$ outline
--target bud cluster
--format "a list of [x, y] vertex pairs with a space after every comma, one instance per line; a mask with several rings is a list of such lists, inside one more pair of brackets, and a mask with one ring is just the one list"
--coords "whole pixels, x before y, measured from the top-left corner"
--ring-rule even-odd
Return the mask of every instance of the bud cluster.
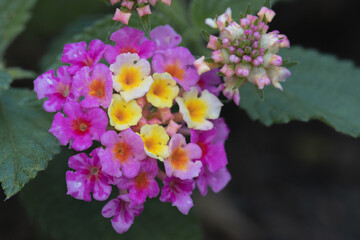
[[228, 99], [233, 98], [236, 103], [239, 103], [240, 98], [238, 89], [246, 80], [256, 85], [260, 90], [271, 83], [277, 88], [282, 89], [280, 82], [285, 80], [291, 74], [285, 67], [281, 67], [283, 62], [281, 56], [277, 55], [280, 48], [289, 47], [290, 45], [286, 36], [281, 34], [277, 31], [267, 32], [269, 28], [267, 24], [274, 18], [275, 12], [263, 6], [256, 16], [247, 14], [245, 18], [241, 18], [239, 22], [233, 21], [230, 9], [215, 19], [206, 19], [206, 23], [213, 28], [219, 29], [220, 33], [219, 36], [210, 35], [207, 48], [213, 50], [211, 58], [220, 68], [220, 72], [224, 77], [224, 86], [223, 93]]

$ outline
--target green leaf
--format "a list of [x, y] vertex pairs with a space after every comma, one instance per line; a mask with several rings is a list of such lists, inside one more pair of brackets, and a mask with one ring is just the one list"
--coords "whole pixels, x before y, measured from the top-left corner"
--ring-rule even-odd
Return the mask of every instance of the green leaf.
[[35, 4], [36, 0], [1, 0], [0, 3], [0, 59], [2, 58], [5, 51], [8, 46], [23, 29], [25, 24], [30, 17], [30, 11], [34, 4]]
[[19, 67], [8, 67], [10, 68], [6, 68], [7, 73], [15, 80], [18, 79], [32, 79], [36, 78], [36, 73], [32, 71], [23, 69]]
[[293, 48], [281, 50], [282, 55], [300, 61], [299, 65], [291, 69], [292, 75], [283, 85], [284, 91], [281, 91], [271, 86], [265, 87], [265, 98], [261, 101], [254, 93], [251, 84], [246, 84], [241, 90], [241, 100], [240, 104], [248, 113], [252, 119], [259, 120], [266, 125], [270, 125], [276, 123], [286, 123], [292, 120], [308, 121], [312, 119], [318, 119], [330, 125], [338, 131], [355, 137], [360, 136], [360, 109], [358, 105], [360, 101], [360, 69], [355, 67], [353, 63], [348, 61], [341, 61], [330, 55], [321, 54], [314, 50], [306, 50], [300, 47], [291, 47]]
[[48, 161], [52, 159], [53, 155], [59, 152], [59, 143], [48, 131], [51, 125], [51, 115], [44, 111], [34, 92], [29, 90], [9, 89], [0, 96], [0, 140], [1, 144], [0, 153], [0, 181], [8, 199], [21, 190], [25, 184], [36, 176], [37, 172], [45, 169], [47, 165]]
[[7, 90], [9, 88], [10, 84], [12, 81], [12, 80], [11, 76], [7, 73], [0, 69], [0, 93], [1, 95], [2, 91]]
[[202, 32], [202, 36], [204, 39], [204, 40], [208, 42], [210, 38], [210, 33], [207, 31], [202, 29], [201, 32]]
[[65, 173], [68, 169], [67, 164], [68, 159], [74, 152], [64, 149], [63, 152], [50, 162], [48, 169], [43, 172], [22, 191], [20, 195], [20, 199], [30, 216], [40, 227], [45, 233], [49, 234], [56, 240], [75, 239], [80, 240], [99, 239], [103, 240], [124, 239], [138, 239], [144, 240], [148, 239], [165, 240], [192, 240], [203, 239], [202, 231], [193, 214], [194, 210], [191, 210], [188, 216], [182, 215], [175, 207], [171, 207], [169, 203], [161, 203], [158, 199], [148, 200], [145, 205], [145, 208], [141, 215], [135, 218], [134, 223], [126, 234], [118, 235], [112, 228], [110, 220], [102, 217], [101, 212], [102, 207], [111, 199], [116, 197], [117, 191], [114, 190], [113, 195], [107, 201], [99, 202], [94, 200], [89, 203], [75, 199], [70, 196], [66, 195], [66, 191]]

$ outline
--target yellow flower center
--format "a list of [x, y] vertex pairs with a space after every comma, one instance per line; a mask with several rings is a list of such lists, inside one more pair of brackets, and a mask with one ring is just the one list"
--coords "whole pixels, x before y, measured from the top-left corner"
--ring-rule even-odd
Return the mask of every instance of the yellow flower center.
[[128, 127], [136, 125], [140, 119], [142, 115], [142, 111], [141, 107], [137, 104], [135, 100], [132, 100], [127, 103], [121, 96], [117, 94], [113, 94], [112, 102], [111, 103], [108, 111], [110, 120], [110, 124], [120, 131], [128, 128]]
[[169, 153], [167, 142], [169, 141], [169, 137], [163, 127], [156, 124], [152, 124], [154, 125], [145, 125], [141, 128], [140, 133], [140, 135], [144, 143], [145, 150], [147, 154], [151, 157], [160, 159], [161, 160], [164, 158], [168, 157]]
[[118, 76], [116, 80], [121, 86], [122, 88], [122, 90], [127, 91], [132, 89], [141, 85], [142, 81], [142, 74], [140, 68], [135, 66], [123, 66], [121, 69], [121, 71]]
[[170, 156], [170, 159], [172, 166], [175, 168], [173, 169], [185, 171], [187, 168], [187, 164], [189, 160], [189, 159], [185, 150], [180, 147], [179, 147], [175, 149]]
[[208, 109], [208, 104], [200, 99], [196, 98], [197, 99], [190, 99], [184, 103], [189, 112], [190, 118], [195, 122], [202, 122], [206, 117], [206, 116]]

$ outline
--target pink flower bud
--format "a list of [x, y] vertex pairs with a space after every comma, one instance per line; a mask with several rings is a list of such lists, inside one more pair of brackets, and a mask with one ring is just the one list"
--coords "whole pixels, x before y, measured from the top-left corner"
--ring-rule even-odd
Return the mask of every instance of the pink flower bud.
[[270, 63], [271, 64], [279, 67], [280, 65], [281, 67], [282, 61], [282, 57], [278, 55], [273, 55], [271, 60]]
[[149, 0], [149, 3], [153, 6], [155, 6], [157, 2], [157, 0]]
[[263, 89], [265, 85], [266, 85], [266, 86], [270, 84], [271, 82], [270, 78], [266, 75], [261, 77], [260, 77], [256, 79], [256, 83], [259, 89]]
[[138, 8], [136, 9], [140, 17], [151, 14], [150, 5], [147, 5], [141, 8]]
[[119, 21], [125, 24], [126, 25], [128, 25], [129, 20], [131, 16], [131, 13], [123, 12], [118, 8], [117, 7], [114, 17], [112, 19], [115, 21]]
[[134, 3], [135, 2], [131, 1], [124, 0], [121, 4], [121, 6], [128, 8], [130, 11], [133, 7]]
[[243, 60], [247, 62], [251, 62], [252, 59], [251, 56], [245, 55], [243, 56]]
[[169, 6], [171, 5], [171, 0], [161, 0], [161, 2]]
[[245, 28], [246, 27], [250, 24], [251, 24], [250, 20], [246, 18], [244, 18], [240, 20], [240, 23], [241, 27]]
[[229, 61], [235, 63], [239, 63], [241, 59], [235, 55], [233, 53], [231, 56], [230, 54]]
[[171, 119], [168, 125], [165, 129], [168, 135], [171, 137], [176, 134], [179, 129], [180, 129], [181, 125], [178, 124], [172, 120]]
[[279, 37], [281, 41], [279, 45], [279, 47], [283, 48], [285, 47], [289, 48], [290, 47], [290, 43], [286, 35], [280, 34], [277, 36]]
[[264, 64], [264, 60], [263, 57], [259, 56], [257, 58], [252, 61], [253, 65], [256, 67], [262, 64], [263, 62]]
[[111, 4], [113, 5], [121, 1], [122, 0], [110, 0]]
[[262, 7], [258, 13], [257, 14], [260, 18], [261, 22], [263, 19], [265, 15], [267, 22], [271, 22], [275, 15], [275, 12], [273, 10], [269, 9], [266, 7]]
[[193, 65], [194, 65], [196, 69], [198, 74], [200, 75], [210, 70], [210, 68], [204, 61], [205, 57], [203, 56], [201, 57], [195, 61], [194, 61]]
[[217, 63], [218, 62], [224, 61], [224, 58], [222, 53], [221, 50], [216, 50], [218, 51], [213, 51], [212, 54], [212, 59], [215, 60], [213, 61]]
[[230, 43], [230, 39], [226, 38], [223, 38], [222, 41], [222, 47], [228, 47]]
[[258, 17], [253, 15], [248, 14], [246, 17], [252, 24], [258, 19]]
[[207, 47], [208, 48], [213, 50], [217, 50], [218, 42], [218, 38], [212, 35], [210, 35], [209, 41]]
[[232, 68], [230, 67], [226, 64], [220, 69], [221, 74], [222, 72], [226, 77], [230, 77], [235, 74], [234, 70], [230, 69]]

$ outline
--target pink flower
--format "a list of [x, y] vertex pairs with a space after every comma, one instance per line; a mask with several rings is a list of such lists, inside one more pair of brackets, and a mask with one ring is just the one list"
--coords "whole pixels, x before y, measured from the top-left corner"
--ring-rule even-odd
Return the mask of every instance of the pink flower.
[[190, 90], [190, 87], [195, 85], [198, 81], [199, 77], [193, 63], [195, 59], [187, 48], [181, 47], [175, 47], [155, 54], [152, 61], [152, 66], [154, 71], [158, 73], [162, 73], [167, 72], [172, 75], [172, 76], [186, 91]]
[[175, 134], [171, 139], [169, 143], [169, 149], [170, 153], [170, 157], [164, 160], [164, 164], [167, 176], [174, 176], [179, 178], [183, 180], [187, 179], [191, 179], [198, 176], [202, 166], [202, 163], [199, 161], [193, 161], [193, 159], [198, 159], [202, 156], [201, 148], [197, 145], [193, 143], [186, 144], [186, 141], [184, 136], [180, 134]]
[[210, 171], [209, 171], [207, 167], [204, 167], [202, 172], [199, 176], [196, 181], [197, 186], [202, 196], [205, 196], [207, 193], [207, 188], [209, 185], [211, 189], [216, 193], [220, 192], [228, 183], [231, 179], [231, 176], [229, 172], [226, 167], [221, 168], [215, 172], [214, 173]]
[[201, 131], [191, 130], [191, 142], [198, 144], [201, 148], [203, 153], [200, 159], [203, 164], [203, 167], [196, 181], [200, 192], [204, 197], [207, 193], [207, 187], [208, 185], [212, 188], [214, 192], [218, 192], [225, 187], [231, 178], [229, 173], [226, 168], [227, 160], [224, 143], [227, 138], [229, 133], [229, 129], [224, 121], [225, 120], [221, 118], [214, 121], [214, 128], [208, 131]]
[[77, 199], [87, 201], [91, 201], [91, 197], [90, 192], [92, 192], [94, 199], [99, 201], [103, 201], [107, 199], [111, 192], [112, 188], [110, 184], [106, 175], [102, 173], [102, 168], [99, 161], [98, 152], [99, 149], [94, 149], [89, 155], [93, 157], [89, 157], [84, 153], [80, 153], [69, 158], [69, 167], [77, 171], [76, 172], [70, 171], [66, 171], [67, 194], [72, 196]]
[[106, 65], [100, 63], [100, 64], [95, 65], [92, 71], [89, 67], [84, 67], [76, 73], [74, 77], [73, 88], [77, 90], [75, 94], [79, 97], [85, 97], [80, 103], [82, 107], [87, 108], [92, 108], [101, 106], [104, 108], [108, 108], [110, 104], [112, 97], [113, 88], [111, 71], [109, 69]]
[[196, 144], [201, 147], [202, 152], [202, 156], [198, 158], [202, 161], [203, 165], [207, 167], [211, 172], [215, 172], [221, 168], [227, 165], [227, 158], [224, 146], [224, 143], [229, 133], [229, 130], [222, 118], [221, 118], [214, 121], [213, 120], [214, 128], [207, 131], [203, 131], [191, 130], [191, 142]]
[[54, 70], [50, 70], [44, 73], [37, 78], [34, 82], [34, 89], [37, 94], [38, 99], [48, 98], [43, 105], [45, 111], [50, 112], [54, 112], [61, 111], [65, 103], [69, 101], [75, 100], [73, 92], [71, 88], [71, 83], [72, 79], [70, 74], [67, 71], [69, 67], [65, 66], [61, 66], [57, 71], [57, 77], [54, 76]]
[[[82, 151], [89, 148], [92, 144], [92, 140], [100, 140], [100, 136], [104, 133], [108, 124], [108, 120], [107, 115], [102, 109], [98, 108], [88, 110], [84, 112], [80, 107], [80, 103], [76, 102], [69, 102], [64, 105], [63, 114], [59, 112], [55, 115], [52, 125], [49, 131], [56, 137], [57, 137], [61, 144], [65, 145], [70, 142], [70, 147], [77, 151]], [[67, 116], [66, 118], [64, 114]]]
[[198, 87], [200, 91], [207, 90], [216, 96], [220, 95], [219, 94], [222, 90], [223, 86], [219, 84], [221, 84], [221, 79], [219, 75], [217, 75], [218, 69], [213, 69], [200, 75], [200, 78], [197, 84]]
[[123, 28], [111, 34], [111, 40], [115, 42], [115, 47], [108, 45], [106, 46], [105, 59], [111, 64], [115, 62], [117, 56], [122, 53], [137, 53], [140, 58], [148, 58], [152, 57], [156, 47], [154, 42], [147, 39], [149, 38], [144, 37], [144, 33], [140, 30], [124, 26]]
[[160, 201], [165, 202], [171, 202], [172, 206], [176, 206], [179, 210], [183, 214], [187, 215], [189, 211], [193, 205], [193, 202], [190, 195], [191, 195], [195, 187], [195, 182], [192, 180], [182, 180], [178, 178], [172, 177], [165, 177], [164, 182], [163, 180], [164, 185], [161, 191]]
[[117, 185], [119, 189], [129, 189], [129, 199], [131, 200], [130, 207], [134, 207], [134, 206], [143, 204], [148, 196], [150, 198], [156, 197], [159, 193], [159, 187], [155, 179], [158, 172], [157, 160], [149, 157], [142, 161], [139, 173], [136, 177], [132, 178], [128, 178], [122, 177], [119, 179], [119, 183]]
[[163, 26], [159, 26], [155, 28], [150, 32], [150, 36], [153, 42], [156, 44], [157, 50], [163, 50], [176, 47], [180, 44], [182, 40], [181, 36], [176, 33], [173, 28], [172, 29], [169, 25], [165, 25]]
[[123, 175], [128, 178], [134, 178], [139, 173], [141, 162], [146, 156], [144, 149], [144, 144], [140, 136], [132, 131], [130, 128], [129, 128], [117, 134], [115, 131], [108, 131], [101, 136], [101, 141], [102, 145], [106, 146], [106, 149], [100, 150], [99, 154], [103, 168], [103, 171], [108, 174], [115, 177], [120, 177]]
[[102, 216], [106, 218], [111, 218], [112, 216], [111, 222], [114, 229], [117, 233], [121, 234], [127, 231], [133, 223], [134, 219], [134, 216], [138, 216], [142, 212], [144, 207], [141, 205], [130, 207], [130, 200], [128, 195], [120, 195], [116, 198], [111, 200], [103, 207], [102, 212]]
[[90, 42], [88, 50], [87, 51], [87, 46], [86, 42], [82, 42], [67, 44], [65, 44], [61, 60], [63, 63], [67, 63], [71, 65], [68, 69], [69, 74], [74, 74], [82, 68], [82, 67], [87, 66], [91, 68], [96, 64], [103, 58], [105, 44], [101, 41], [97, 39]]

